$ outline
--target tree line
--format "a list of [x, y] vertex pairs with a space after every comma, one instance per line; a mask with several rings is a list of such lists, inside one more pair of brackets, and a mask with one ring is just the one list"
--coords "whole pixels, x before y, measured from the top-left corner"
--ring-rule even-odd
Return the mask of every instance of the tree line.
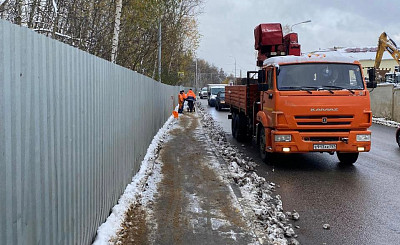
[[[27, 27], [35, 31], [105, 59], [153, 78], [159, 81], [158, 70], [159, 25], [161, 26], [162, 68], [161, 79], [165, 84], [193, 86], [195, 77], [195, 54], [199, 44], [200, 36], [198, 29], [197, 17], [201, 12], [202, 0], [0, 0], [0, 17], [15, 24]], [[215, 68], [204, 60], [205, 68]]]

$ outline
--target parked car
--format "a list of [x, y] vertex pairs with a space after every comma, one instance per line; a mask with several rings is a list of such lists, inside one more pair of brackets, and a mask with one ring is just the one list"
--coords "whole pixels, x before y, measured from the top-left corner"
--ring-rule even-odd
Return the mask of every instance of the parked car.
[[229, 108], [229, 107], [225, 102], [225, 91], [221, 91], [217, 93], [215, 105], [216, 110], [220, 111], [224, 108]]
[[396, 132], [396, 140], [399, 147], [400, 147], [400, 127], [399, 127]]
[[207, 98], [208, 97], [207, 88], [208, 87], [204, 87], [199, 91], [199, 95], [200, 99]]
[[216, 103], [216, 100], [215, 100], [218, 93], [218, 92], [223, 91], [225, 91], [225, 88], [226, 84], [208, 84], [207, 93], [208, 91], [208, 105], [212, 107], [214, 107]]

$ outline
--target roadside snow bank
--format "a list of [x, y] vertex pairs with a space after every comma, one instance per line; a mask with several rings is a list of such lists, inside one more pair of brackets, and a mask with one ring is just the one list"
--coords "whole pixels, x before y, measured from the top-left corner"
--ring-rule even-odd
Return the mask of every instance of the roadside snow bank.
[[373, 123], [379, 124], [392, 127], [400, 127], [400, 123], [395, 121], [390, 120], [383, 118], [373, 117], [372, 120]]
[[269, 182], [263, 177], [258, 176], [255, 170], [257, 164], [252, 158], [246, 157], [234, 146], [227, 142], [224, 130], [214, 120], [211, 115], [207, 113], [200, 103], [197, 103], [198, 112], [201, 116], [201, 120], [204, 128], [212, 141], [216, 154], [226, 161], [228, 172], [228, 176], [232, 181], [238, 185], [242, 196], [239, 201], [244, 208], [248, 210], [249, 219], [256, 233], [262, 244], [270, 244], [283, 245], [287, 244], [291, 245], [300, 243], [295, 238], [297, 237], [292, 226], [289, 222], [289, 219], [295, 220], [299, 220], [299, 215], [296, 211], [284, 213], [282, 203], [280, 196], [273, 194], [277, 185], [275, 183]]
[[[156, 190], [157, 181], [150, 181], [149, 176], [155, 179], [161, 179], [161, 170], [160, 163], [155, 163], [155, 159], [157, 158], [161, 145], [168, 140], [168, 135], [167, 133], [176, 123], [172, 115], [158, 132], [153, 139], [141, 164], [141, 167], [138, 173], [132, 178], [132, 182], [128, 184], [124, 192], [120, 198], [117, 205], [113, 206], [112, 212], [105, 222], [98, 229], [96, 238], [93, 244], [97, 245], [110, 244], [110, 240], [116, 239], [118, 231], [122, 229], [121, 225], [124, 220], [126, 212], [132, 204], [138, 202], [139, 199], [143, 199], [142, 194], [146, 190], [147, 195], [153, 196]], [[153, 199], [150, 197], [144, 198], [147, 199]]]

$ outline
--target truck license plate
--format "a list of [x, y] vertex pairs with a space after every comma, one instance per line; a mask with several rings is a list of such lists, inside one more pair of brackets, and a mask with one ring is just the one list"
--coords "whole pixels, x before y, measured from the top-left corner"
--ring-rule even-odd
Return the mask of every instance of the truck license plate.
[[329, 150], [336, 149], [336, 144], [314, 144], [313, 147], [314, 150]]

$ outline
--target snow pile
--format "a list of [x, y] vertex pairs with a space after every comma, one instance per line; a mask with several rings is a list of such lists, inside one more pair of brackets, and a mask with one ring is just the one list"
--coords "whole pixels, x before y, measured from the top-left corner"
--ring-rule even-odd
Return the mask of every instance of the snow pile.
[[379, 124], [392, 127], [400, 127], [400, 123], [395, 121], [389, 120], [385, 118], [383, 118], [373, 117], [372, 120], [373, 123]]
[[155, 161], [161, 148], [162, 144], [169, 140], [167, 132], [173, 127], [177, 125], [176, 120], [171, 116], [153, 139], [141, 164], [141, 167], [138, 173], [132, 178], [132, 182], [127, 186], [123, 194], [120, 198], [117, 205], [113, 207], [112, 212], [105, 222], [98, 229], [96, 238], [93, 244], [97, 245], [110, 244], [109, 241], [115, 240], [117, 237], [117, 233], [123, 228], [121, 225], [125, 218], [125, 214], [131, 205], [140, 202], [148, 202], [152, 200], [157, 188], [157, 183], [162, 179], [161, 170], [161, 163]]
[[[197, 103], [198, 112], [201, 116], [202, 123], [205, 130], [211, 139], [217, 155], [223, 158], [226, 163], [227, 163], [230, 177], [239, 187], [244, 200], [242, 204], [248, 206], [252, 211], [254, 219], [250, 221], [255, 229], [259, 238], [267, 240], [271, 244], [299, 244], [295, 237], [297, 237], [292, 226], [288, 219], [299, 220], [299, 215], [296, 211], [284, 213], [281, 200], [279, 195], [274, 195], [276, 184], [268, 181], [264, 178], [257, 175], [255, 168], [257, 165], [253, 159], [242, 155], [236, 147], [227, 142], [224, 131], [203, 108], [200, 103]], [[268, 237], [259, 237], [266, 233]]]

